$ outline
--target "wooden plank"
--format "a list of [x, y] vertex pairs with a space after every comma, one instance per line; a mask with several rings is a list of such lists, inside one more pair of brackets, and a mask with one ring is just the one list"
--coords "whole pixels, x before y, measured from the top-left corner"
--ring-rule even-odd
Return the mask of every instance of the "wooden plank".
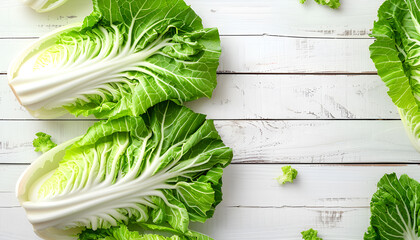
[[300, 232], [313, 228], [319, 231], [319, 236], [324, 239], [345, 240], [360, 240], [369, 225], [369, 220], [370, 214], [368, 208], [359, 209], [359, 208], [350, 209], [344, 208], [218, 208], [214, 217], [203, 224], [191, 224], [191, 228], [197, 231], [207, 234], [215, 239], [232, 240], [246, 240], [265, 239], [276, 240], [280, 239], [301, 240], [302, 238]]
[[[390, 121], [308, 121], [304, 120], [292, 121], [277, 121], [219, 120], [214, 122], [226, 145], [232, 147], [234, 151], [234, 163], [393, 163], [401, 163], [416, 162], [420, 161], [420, 156], [411, 145], [401, 122], [396, 120]], [[43, 131], [52, 134], [54, 140], [59, 143], [77, 136], [86, 131], [87, 127], [94, 121], [0, 121], [0, 163], [30, 163], [40, 155], [34, 152], [31, 143], [36, 132]]]
[[[367, 229], [369, 222], [369, 208], [357, 208], [353, 209], [343, 208], [240, 208], [218, 207], [214, 217], [203, 224], [191, 223], [191, 229], [202, 232], [218, 240], [252, 240], [259, 239], [276, 240], [280, 239], [297, 240], [302, 240], [300, 232], [312, 228], [319, 230], [319, 236], [325, 239], [344, 240], [357, 240], [362, 239], [364, 233]], [[34, 234], [31, 225], [26, 218], [23, 208], [0, 208], [0, 239], [28, 240], [26, 239], [36, 240], [41, 239]]]
[[[205, 98], [186, 103], [187, 106], [198, 112], [206, 114], [212, 119], [400, 119], [397, 109], [388, 96], [386, 86], [377, 75], [367, 76], [338, 76], [298, 75], [235, 75], [218, 75], [218, 85], [211, 99]], [[0, 119], [33, 119], [26, 109], [19, 104], [16, 98], [8, 86], [6, 76], [0, 76]], [[73, 119], [70, 115], [66, 119]]]
[[[299, 172], [298, 176], [294, 183], [280, 186], [274, 178], [280, 174], [282, 165], [239, 165], [230, 165], [225, 171], [223, 188], [224, 198], [222, 203], [216, 210], [215, 216], [204, 224], [191, 224], [193, 229], [206, 233], [216, 239], [300, 239], [300, 232], [312, 227], [319, 230], [320, 236], [326, 239], [361, 239], [368, 225], [369, 219], [369, 204], [371, 196], [376, 190], [376, 184], [385, 173], [396, 172], [400, 175], [404, 173], [415, 179], [420, 180], [420, 165], [361, 166], [337, 165], [293, 165]], [[8, 188], [14, 184], [16, 177], [0, 174], [0, 181], [5, 184], [0, 185], [0, 239], [36, 239], [22, 209], [15, 203], [5, 203], [4, 197]], [[0, 171], [15, 172], [22, 171], [25, 166], [7, 165], [0, 165]]]
[[267, 36], [260, 37], [258, 36], [238, 37], [231, 36], [227, 37], [222, 37], [222, 51], [221, 64], [218, 70], [222, 73], [226, 72], [231, 73], [360, 73], [377, 73], [374, 65], [370, 59], [369, 46], [373, 41], [372, 39], [320, 39], [298, 38], [287, 38]]
[[0, 208], [0, 240], [11, 240], [9, 239], [17, 240], [39, 240], [42, 238], [37, 237], [33, 231], [32, 226], [27, 219], [25, 213], [24, 209], [19, 207], [20, 208]]
[[[370, 59], [368, 50], [369, 46], [373, 41], [372, 39], [321, 39], [299, 38], [288, 38], [268, 36], [225, 36], [221, 38], [222, 50], [222, 55], [220, 60], [219, 73], [335, 73], [368, 74], [377, 73], [374, 65]], [[0, 39], [0, 52], [4, 53], [0, 61], [0, 73], [6, 73], [9, 65], [13, 58], [29, 44], [36, 39]]]
[[[399, 115], [396, 107], [388, 96], [386, 86], [377, 75], [361, 76], [347, 75], [343, 76], [317, 75], [240, 75], [218, 75], [218, 85], [211, 99], [203, 98], [185, 104], [195, 111], [207, 114], [209, 118], [216, 119], [400, 119]], [[16, 116], [20, 116], [19, 112], [11, 111]], [[0, 100], [0, 110], [3, 105]]]
[[[259, 1], [253, 0], [240, 1], [236, 0], [186, 0], [203, 19], [205, 26], [218, 27], [221, 33], [225, 35], [259, 35], [263, 34], [274, 35], [293, 36], [339, 38], [367, 38], [380, 5], [384, 0], [361, 0], [343, 1], [340, 10], [333, 10], [326, 7], [319, 6], [313, 2], [309, 1], [304, 5], [295, 0], [263, 0]], [[91, 2], [83, 0], [71, 0], [64, 6], [54, 11], [43, 14], [36, 13], [24, 5], [21, 1], [11, 0], [2, 0], [0, 4], [0, 37], [6, 38], [40, 36], [60, 26], [73, 22], [81, 21], [91, 10]]]
[[[299, 173], [293, 184], [279, 185], [275, 178], [282, 174], [281, 164], [232, 164], [226, 168], [223, 177], [223, 201], [220, 206], [236, 208], [244, 207], [251, 208], [297, 208], [301, 207], [316, 208], [368, 208], [372, 194], [376, 191], [376, 184], [385, 173], [395, 172], [399, 175], [406, 174], [415, 179], [420, 181], [420, 165], [413, 164], [407, 165], [402, 164], [394, 165], [326, 165], [298, 164], [292, 165]], [[20, 207], [14, 195], [16, 183], [20, 175], [28, 165], [8, 165], [0, 164], [0, 182], [0, 208]]]

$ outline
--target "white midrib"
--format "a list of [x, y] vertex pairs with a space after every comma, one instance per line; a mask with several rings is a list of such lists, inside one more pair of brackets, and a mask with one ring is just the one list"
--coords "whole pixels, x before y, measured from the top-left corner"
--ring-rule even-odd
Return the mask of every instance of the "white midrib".
[[[137, 203], [147, 204], [147, 198], [151, 196], [161, 196], [161, 190], [166, 189], [172, 189], [176, 187], [165, 183], [168, 179], [171, 179], [182, 173], [175, 173], [161, 172], [147, 179], [140, 178], [130, 181], [123, 181], [124, 178], [114, 184], [100, 184], [93, 189], [79, 193], [74, 193], [71, 197], [67, 195], [65, 199], [52, 200], [40, 202], [24, 202], [22, 205], [27, 212], [28, 218], [36, 230], [41, 230], [52, 227], [56, 227], [64, 223], [74, 222], [85, 217], [104, 213], [103, 210], [131, 207]], [[121, 206], [115, 207], [116, 203]]]
[[[85, 191], [78, 192], [56, 197], [55, 199], [41, 202], [25, 202], [21, 205], [25, 208], [29, 220], [33, 225], [35, 230], [41, 231], [45, 229], [53, 227], [58, 228], [62, 225], [79, 221], [87, 217], [102, 214], [103, 217], [107, 217], [107, 210], [114, 210], [120, 208], [136, 208], [136, 204], [142, 204], [147, 206], [154, 207], [149, 201], [150, 196], [156, 196], [161, 198], [167, 205], [171, 205], [164, 196], [161, 190], [166, 189], [173, 189], [177, 186], [166, 184], [167, 180], [183, 174], [183, 171], [173, 172], [168, 171], [171, 168], [166, 168], [154, 175], [153, 174], [161, 162], [163, 156], [159, 156], [164, 142], [160, 140], [157, 152], [150, 165], [146, 166], [144, 172], [139, 176], [137, 176], [143, 159], [148, 140], [152, 136], [151, 132], [143, 141], [141, 152], [135, 165], [124, 177], [120, 179], [114, 184], [106, 178], [104, 181], [95, 186], [88, 185]], [[161, 131], [164, 132], [164, 121], [161, 124]], [[91, 225], [96, 225], [92, 221]], [[166, 109], [164, 116], [166, 116]], [[161, 139], [164, 139], [163, 135]]]
[[92, 59], [77, 67], [71, 67], [63, 70], [46, 72], [42, 71], [18, 76], [11, 81], [10, 85], [14, 90], [20, 101], [23, 105], [32, 110], [36, 110], [45, 107], [49, 109], [72, 103], [77, 97], [85, 93], [94, 91], [107, 83], [128, 81], [123, 77], [125, 71], [131, 70], [164, 47], [170, 45], [168, 38], [166, 40], [136, 53], [129, 51], [123, 51], [114, 57], [107, 57], [103, 59]]

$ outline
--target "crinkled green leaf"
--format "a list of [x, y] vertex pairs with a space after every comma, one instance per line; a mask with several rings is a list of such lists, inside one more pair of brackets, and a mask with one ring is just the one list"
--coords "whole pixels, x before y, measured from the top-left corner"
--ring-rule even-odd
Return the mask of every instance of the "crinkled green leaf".
[[281, 184], [286, 184], [284, 183], [289, 182], [293, 183], [293, 180], [297, 177], [298, 171], [290, 166], [283, 166], [282, 169], [283, 175], [280, 176], [276, 178], [280, 185]]
[[395, 173], [384, 175], [378, 183], [376, 193], [373, 194], [370, 205], [371, 213], [370, 226], [364, 236], [365, 240], [373, 239], [378, 240], [383, 239], [398, 240], [419, 239], [419, 222], [420, 200], [419, 196], [420, 190], [420, 184], [406, 175], [402, 175], [399, 179]]
[[323, 240], [317, 236], [318, 232], [318, 231], [311, 228], [311, 229], [304, 231], [301, 232], [302, 236], [302, 239], [305, 240]]
[[120, 225], [116, 227], [112, 227], [108, 229], [100, 229], [95, 231], [89, 230], [82, 232], [79, 237], [79, 240], [196, 240], [196, 238], [189, 238], [181, 233], [181, 235], [165, 236], [160, 235], [156, 234], [150, 234], [144, 233], [142, 234], [135, 230], [129, 230], [126, 225]]
[[[321, 5], [325, 5], [333, 9], [335, 9], [339, 8], [341, 4], [340, 4], [339, 0], [315, 0], [315, 2]], [[300, 0], [300, 3], [303, 4], [307, 1], [305, 0]]]
[[35, 147], [35, 151], [44, 153], [58, 145], [51, 140], [51, 136], [47, 134], [42, 132], [39, 132], [35, 134], [38, 137], [33, 140], [33, 146]]

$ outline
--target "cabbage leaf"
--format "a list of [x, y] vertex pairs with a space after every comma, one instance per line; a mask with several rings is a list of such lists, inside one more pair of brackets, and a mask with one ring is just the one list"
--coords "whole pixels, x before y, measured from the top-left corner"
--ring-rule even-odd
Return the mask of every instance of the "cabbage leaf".
[[[337, 9], [339, 8], [341, 4], [340, 4], [339, 0], [315, 0], [315, 2], [321, 5], [325, 5], [333, 9]], [[300, 3], [303, 4], [307, 1], [305, 0], [300, 0]]]
[[216, 205], [222, 200], [221, 181], [223, 170], [232, 160], [232, 150], [224, 145], [211, 120], [206, 120], [204, 115], [197, 114], [168, 100], [149, 109], [146, 113], [139, 117], [128, 116], [117, 119], [97, 122], [83, 136], [59, 145], [44, 154], [25, 171], [18, 183], [18, 198], [37, 234], [46, 239], [74, 239], [82, 231], [88, 229], [96, 230], [122, 224], [136, 223], [155, 224], [161, 226], [167, 226], [181, 233], [187, 233], [190, 221], [204, 222], [213, 215]]
[[318, 231], [311, 228], [309, 230], [303, 231], [301, 232], [302, 236], [302, 239], [305, 240], [323, 240], [323, 239], [318, 237], [317, 234], [318, 236]]
[[[131, 230], [125, 225], [119, 225], [119, 226], [106, 229], [100, 229], [95, 231], [91, 230], [86, 230], [82, 232], [79, 236], [79, 240], [212, 240], [209, 237], [197, 232], [189, 231], [185, 233], [178, 232], [172, 229], [166, 227], [162, 227], [154, 225], [153, 231], [157, 228], [162, 231], [158, 234], [154, 233], [144, 233], [144, 231], [151, 228], [146, 224], [139, 224], [143, 229], [137, 229]], [[133, 228], [137, 228], [134, 225]], [[168, 235], [171, 237], [166, 237]], [[139, 233], [142, 231], [143, 233]]]
[[399, 109], [400, 115], [410, 139], [417, 151], [420, 151], [420, 114], [419, 110], [420, 88], [420, 29], [419, 25], [420, 15], [420, 9], [416, 0], [386, 0], [378, 10], [378, 19], [374, 24], [372, 35], [377, 40], [370, 46], [371, 58], [375, 64], [379, 75], [389, 89], [388, 94], [394, 103]]
[[40, 152], [44, 153], [58, 145], [51, 140], [51, 136], [47, 134], [42, 132], [39, 132], [35, 134], [38, 137], [33, 140], [33, 145], [35, 149], [36, 152]]
[[283, 174], [276, 178], [279, 184], [284, 184], [287, 182], [293, 183], [293, 180], [297, 177], [298, 171], [290, 166], [283, 166], [282, 169]]
[[415, 240], [419, 239], [419, 228], [420, 194], [420, 184], [415, 180], [410, 178], [406, 175], [402, 175], [399, 179], [395, 173], [384, 175], [377, 184], [377, 191], [372, 197], [370, 205], [371, 213], [370, 226], [364, 236], [364, 240], [378, 240], [382, 239], [403, 240]]
[[61, 116], [68, 112], [75, 115], [93, 115], [99, 118], [116, 118], [124, 116], [138, 116], [157, 103], [170, 99], [179, 103], [205, 97], [210, 97], [216, 85], [216, 72], [221, 51], [218, 31], [214, 28], [204, 29], [200, 18], [183, 0], [140, 0], [136, 1], [116, 0], [93, 0], [94, 11], [81, 22], [63, 27], [38, 40], [22, 52], [11, 64], [8, 72], [9, 84], [19, 101], [34, 116], [40, 118], [52, 118]]

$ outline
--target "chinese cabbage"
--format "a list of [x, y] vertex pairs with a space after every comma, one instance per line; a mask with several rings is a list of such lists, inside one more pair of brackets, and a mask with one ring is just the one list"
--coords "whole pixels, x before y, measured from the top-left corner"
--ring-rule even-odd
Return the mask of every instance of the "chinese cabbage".
[[37, 234], [46, 239], [74, 239], [85, 229], [105, 229], [121, 224], [138, 223], [166, 225], [181, 233], [187, 233], [190, 220], [203, 222], [213, 215], [215, 207], [222, 200], [221, 181], [223, 170], [232, 160], [232, 150], [224, 145], [211, 120], [206, 120], [204, 116], [167, 100], [151, 108], [140, 117], [127, 116], [122, 118], [98, 122], [88, 129], [85, 135], [57, 146], [44, 154], [25, 171], [18, 183], [18, 198]]
[[67, 112], [76, 115], [94, 115], [98, 118], [116, 118], [124, 116], [138, 116], [157, 103], [167, 100], [172, 100], [180, 103], [204, 97], [210, 97], [216, 85], [216, 71], [221, 50], [218, 30], [213, 28], [204, 29], [201, 20], [183, 0], [140, 0], [136, 1], [116, 0], [93, 0], [94, 11], [81, 23], [77, 23], [63, 27], [36, 41], [13, 61], [8, 72], [9, 84], [21, 104], [34, 116], [40, 118], [51, 118], [63, 115]]

